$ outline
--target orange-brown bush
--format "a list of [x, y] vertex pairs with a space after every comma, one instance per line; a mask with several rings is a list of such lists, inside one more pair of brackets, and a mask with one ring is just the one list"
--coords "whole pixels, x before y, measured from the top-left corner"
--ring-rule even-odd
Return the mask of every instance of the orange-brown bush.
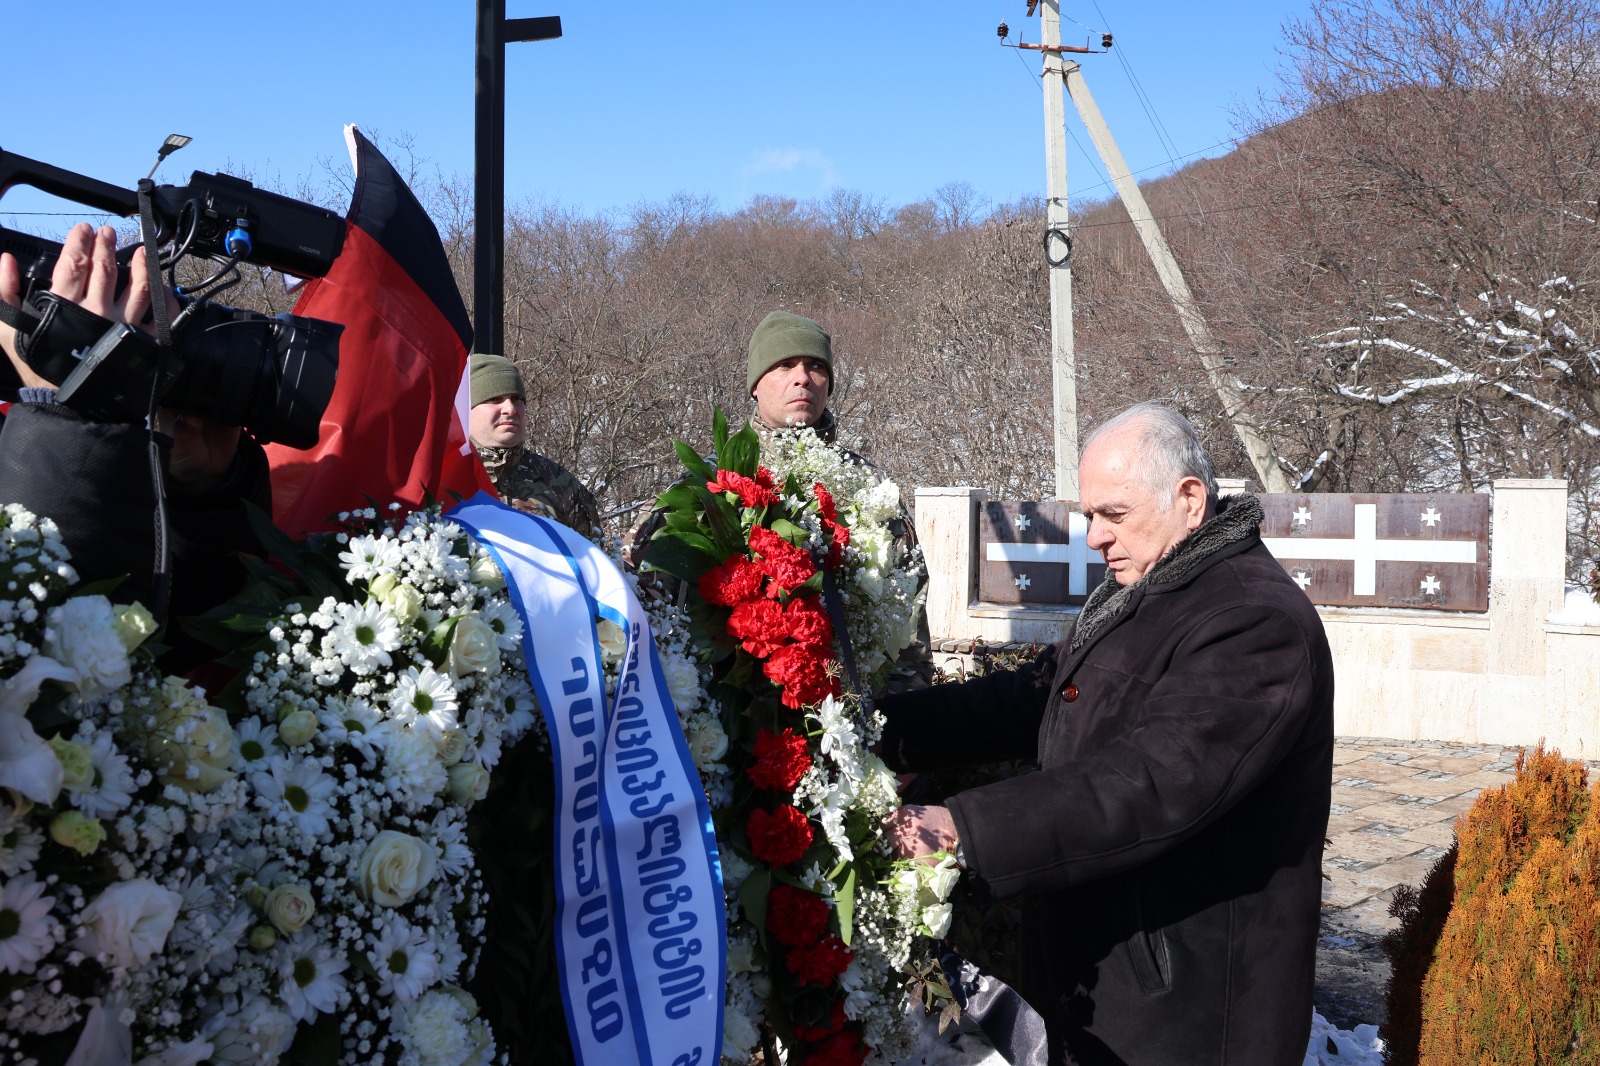
[[[1544, 751], [1542, 746], [1519, 757], [1516, 778], [1505, 787], [1485, 792], [1458, 824], [1455, 898], [1422, 987], [1420, 1049], [1416, 1060], [1425, 1066], [1472, 1064], [1600, 1063], [1600, 786], [1588, 791], [1583, 765]], [[1390, 1061], [1399, 1061], [1403, 1054], [1397, 1047]]]

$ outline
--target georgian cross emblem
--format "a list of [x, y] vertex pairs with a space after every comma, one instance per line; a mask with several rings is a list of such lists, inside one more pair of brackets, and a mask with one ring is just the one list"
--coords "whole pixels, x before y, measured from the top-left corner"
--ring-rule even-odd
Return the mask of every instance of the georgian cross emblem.
[[1354, 535], [1350, 537], [1264, 537], [1263, 542], [1274, 556], [1287, 560], [1353, 561], [1353, 595], [1358, 596], [1375, 596], [1377, 563], [1381, 561], [1427, 563], [1477, 563], [1477, 542], [1473, 540], [1428, 540], [1380, 539], [1377, 534], [1377, 506], [1373, 504], [1354, 504]]
[[1292, 572], [1292, 577], [1296, 584], [1303, 590], [1307, 590], [1312, 583], [1312, 572], [1304, 569], [1297, 569]]
[[1432, 574], [1428, 574], [1420, 584], [1420, 588], [1423, 594], [1428, 595], [1438, 595], [1442, 589], [1442, 583]]
[[1013, 581], [1019, 590], [1025, 590], [1029, 588], [1033, 581], [1024, 573], [1016, 576]]
[[[1068, 539], [1067, 543], [1053, 542], [1009, 543], [991, 542], [986, 547], [985, 561], [992, 562], [1066, 564], [1068, 568], [1068, 594], [1074, 596], [1086, 595], [1090, 554], [1087, 545], [1088, 521], [1082, 514], [1074, 512], [1068, 515]], [[1017, 516], [1016, 520], [1020, 529], [1027, 516]], [[1012, 579], [1021, 588], [1026, 588], [1017, 577]]]
[[1434, 507], [1430, 505], [1427, 510], [1420, 514], [1421, 521], [1431, 528], [1435, 526], [1442, 520], [1442, 516]]
[[1294, 512], [1293, 519], [1294, 526], [1306, 526], [1310, 523], [1312, 516], [1310, 511], [1306, 507], [1301, 506]]
[[1025, 514], [1018, 514], [1014, 519], [1016, 527], [1019, 532], [1028, 529], [1031, 524], [1030, 518]]

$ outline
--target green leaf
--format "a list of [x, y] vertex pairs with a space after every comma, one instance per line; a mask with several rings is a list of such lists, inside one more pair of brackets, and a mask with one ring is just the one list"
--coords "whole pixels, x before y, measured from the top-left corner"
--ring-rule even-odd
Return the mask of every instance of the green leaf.
[[693, 512], [688, 513], [675, 511], [669, 511], [664, 514], [664, 527], [669, 530], [679, 532], [702, 534], [703, 524], [698, 514]]
[[806, 592], [821, 593], [823, 586], [823, 572], [819, 570], [791, 592], [791, 596]]
[[770, 529], [795, 547], [803, 547], [808, 539], [809, 533], [805, 528], [787, 519], [779, 518], [770, 523]]
[[714, 410], [713, 419], [713, 441], [715, 453], [720, 459], [723, 454], [723, 449], [728, 437], [728, 425], [726, 416], [719, 406]]
[[850, 865], [845, 872], [843, 880], [836, 884], [834, 895], [837, 917], [839, 921], [841, 939], [848, 947], [851, 943], [854, 905], [854, 895], [857, 873], [854, 865]]
[[715, 480], [716, 470], [689, 445], [683, 441], [673, 440], [673, 447], [680, 459], [691, 474], [703, 481]]
[[442, 666], [448, 656], [456, 627], [461, 617], [451, 617], [434, 626], [425, 637], [422, 643], [424, 653], [435, 667]]
[[772, 875], [770, 869], [759, 868], [748, 876], [739, 889], [739, 898], [746, 917], [755, 927], [763, 944], [765, 944], [765, 923], [768, 896], [770, 892]]
[[697, 582], [700, 577], [722, 561], [709, 540], [702, 536], [667, 530], [647, 544], [642, 561], [645, 568], [662, 571], [689, 583]]
[[720, 446], [716, 452], [720, 468], [731, 470], [747, 477], [754, 477], [759, 462], [760, 448], [759, 437], [748, 423], [738, 433], [727, 439], [726, 443]]
[[673, 512], [697, 513], [700, 504], [689, 483], [680, 481], [660, 494], [657, 501], [658, 507]]
[[745, 553], [748, 541], [739, 515], [720, 493], [713, 493], [702, 486], [695, 486], [694, 490], [704, 509], [705, 519], [720, 558]]

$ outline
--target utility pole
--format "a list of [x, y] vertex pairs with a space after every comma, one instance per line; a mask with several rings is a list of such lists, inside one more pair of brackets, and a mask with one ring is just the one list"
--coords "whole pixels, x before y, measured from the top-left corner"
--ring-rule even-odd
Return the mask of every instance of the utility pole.
[[1041, 11], [1041, 37], [1047, 176], [1047, 225], [1044, 243], [1049, 272], [1056, 498], [1078, 500], [1078, 439], [1072, 299], [1063, 87], [1064, 69], [1061, 51], [1059, 0], [1043, 0]]
[[477, 0], [477, 32], [475, 107], [474, 272], [474, 351], [503, 355], [504, 290], [503, 286], [505, 100], [504, 57], [506, 43], [555, 39], [563, 35], [559, 16], [506, 20], [504, 0]]
[[[1223, 362], [1220, 351], [1175, 259], [1126, 164], [1084, 80], [1080, 66], [1075, 61], [1062, 65], [1065, 85], [1172, 302], [1183, 327], [1199, 357], [1226, 416], [1245, 448], [1265, 492], [1279, 493], [1293, 491], [1290, 482], [1263, 435], [1246, 413], [1243, 396]], [[1060, 401], [1058, 396], [1058, 466], [1060, 461]], [[1047, 53], [1046, 97], [1051, 97], [1048, 73], [1049, 53]], [[1055, 0], [1047, 0], [1046, 25]]]

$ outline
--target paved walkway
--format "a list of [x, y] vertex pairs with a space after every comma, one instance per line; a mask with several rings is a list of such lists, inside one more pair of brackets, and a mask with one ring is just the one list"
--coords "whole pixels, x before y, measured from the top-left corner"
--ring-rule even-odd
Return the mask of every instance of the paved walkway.
[[[1323, 931], [1318, 960], [1318, 1007], [1328, 1019], [1347, 1029], [1357, 1022], [1381, 1023], [1389, 967], [1377, 941], [1399, 923], [1386, 912], [1399, 884], [1418, 886], [1453, 840], [1453, 824], [1482, 791], [1509, 783], [1521, 748], [1340, 737], [1336, 743], [1329, 839], [1324, 855]], [[1591, 763], [1591, 781], [1600, 765]]]

